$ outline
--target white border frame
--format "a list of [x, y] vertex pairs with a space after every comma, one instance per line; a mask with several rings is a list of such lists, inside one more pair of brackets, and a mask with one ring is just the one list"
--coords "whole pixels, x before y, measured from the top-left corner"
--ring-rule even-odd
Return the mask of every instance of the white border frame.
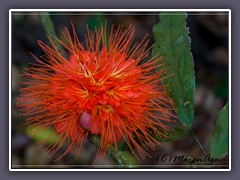
[[228, 78], [229, 82], [228, 84], [229, 88], [229, 169], [127, 169], [129, 168], [123, 169], [115, 169], [109, 168], [97, 169], [66, 169], [62, 168], [56, 169], [16, 169], [12, 168], [11, 155], [12, 155], [11, 142], [11, 131], [12, 133], [11, 119], [9, 119], [9, 167], [9, 171], [231, 171], [231, 10], [229, 9], [10, 9], [9, 12], [9, 118], [11, 117], [11, 108], [12, 100], [11, 95], [12, 61], [12, 42], [11, 38], [12, 34], [12, 12], [68, 12], [111, 12], [115, 11], [120, 12], [228, 12], [229, 14], [228, 18], [229, 32], [229, 39], [228, 43], [229, 43], [228, 49], [229, 57], [229, 66], [228, 70], [229, 76]]

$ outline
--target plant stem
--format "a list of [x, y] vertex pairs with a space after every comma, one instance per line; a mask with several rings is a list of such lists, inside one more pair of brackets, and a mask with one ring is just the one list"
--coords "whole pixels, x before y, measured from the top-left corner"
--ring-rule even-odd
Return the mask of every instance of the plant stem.
[[193, 130], [191, 128], [190, 132], [190, 136], [191, 134], [192, 136], [195, 140], [204, 154], [204, 155], [208, 155], [207, 154], [205, 150], [200, 142], [196, 136]]
[[[131, 168], [132, 168], [139, 164], [138, 160], [130, 153], [127, 151], [120, 151], [116, 148], [113, 146], [109, 146], [108, 149], [108, 153], [112, 159], [116, 161], [117, 163], [118, 164], [124, 167]], [[98, 136], [89, 135], [89, 141], [99, 147], [100, 141], [100, 137]]]

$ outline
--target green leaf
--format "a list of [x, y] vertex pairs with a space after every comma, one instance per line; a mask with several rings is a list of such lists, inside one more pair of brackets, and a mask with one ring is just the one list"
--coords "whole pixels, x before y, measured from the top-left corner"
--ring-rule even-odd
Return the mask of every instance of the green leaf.
[[178, 127], [176, 127], [172, 129], [167, 132], [163, 132], [163, 134], [167, 135], [165, 136], [153, 136], [157, 141], [162, 142], [170, 142], [178, 140], [188, 135], [189, 135], [189, 133], [187, 129], [185, 129]]
[[154, 26], [153, 31], [155, 40], [155, 44], [153, 50], [153, 54], [154, 56], [158, 54], [163, 58], [159, 63], [165, 63], [165, 66], [162, 66], [158, 69], [167, 69], [166, 76], [170, 75], [171, 76], [162, 80], [163, 83], [170, 96], [174, 102], [175, 110], [177, 115], [179, 119], [185, 127], [189, 129], [192, 125], [194, 113], [194, 94], [195, 84], [194, 69], [193, 58], [190, 49], [191, 45], [189, 36], [188, 35], [188, 30], [186, 26], [186, 13], [182, 12], [176, 13], [160, 13], [160, 22]]
[[[42, 127], [32, 126], [28, 126], [26, 129], [26, 134], [35, 141], [37, 142], [41, 142], [45, 141], [43, 142], [48, 145], [58, 142], [60, 142], [60, 138], [62, 138], [54, 132], [56, 131], [52, 128], [44, 129], [40, 128]], [[38, 132], [40, 133], [35, 133]]]
[[229, 136], [228, 125], [228, 115], [229, 111], [228, 102], [227, 103], [221, 110], [218, 115], [214, 132], [210, 142], [210, 153], [211, 157], [215, 158], [219, 158], [222, 157], [228, 153], [228, 147], [229, 141], [228, 134]]
[[[139, 163], [137, 159], [133, 156], [133, 154], [127, 151], [121, 151], [116, 148], [113, 146], [109, 146], [108, 149], [108, 153], [117, 163], [123, 167], [131, 168], [135, 167], [140, 164]], [[100, 138], [101, 137], [97, 136], [90, 135], [89, 138], [90, 142], [91, 142], [96, 145], [99, 146], [100, 142]]]
[[52, 41], [56, 46], [59, 52], [64, 56], [63, 52], [62, 51], [63, 49], [61, 45], [56, 39], [57, 37], [55, 29], [52, 21], [48, 12], [41, 12], [39, 15], [39, 16], [41, 20], [42, 26], [43, 26], [45, 31]]

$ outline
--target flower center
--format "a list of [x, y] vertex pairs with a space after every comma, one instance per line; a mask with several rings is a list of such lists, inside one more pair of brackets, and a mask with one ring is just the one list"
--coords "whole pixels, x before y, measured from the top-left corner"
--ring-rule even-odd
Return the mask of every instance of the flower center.
[[113, 105], [101, 105], [100, 108], [101, 109], [106, 112], [111, 113], [113, 113], [115, 111], [113, 107], [111, 106]]

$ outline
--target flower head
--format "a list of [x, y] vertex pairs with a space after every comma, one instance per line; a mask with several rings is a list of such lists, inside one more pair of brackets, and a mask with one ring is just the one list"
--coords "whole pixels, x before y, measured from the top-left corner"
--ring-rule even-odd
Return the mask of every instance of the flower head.
[[160, 59], [159, 57], [148, 58], [148, 53], [151, 48], [147, 48], [148, 41], [144, 38], [140, 43], [132, 44], [135, 30], [132, 25], [124, 31], [123, 26], [118, 26], [115, 30], [113, 25], [109, 37], [106, 32], [106, 27], [101, 26], [100, 29], [91, 30], [87, 29], [86, 40], [86, 45], [80, 42], [73, 26], [73, 38], [67, 29], [63, 32], [68, 43], [58, 40], [65, 50], [65, 56], [60, 53], [50, 38], [52, 48], [48, 46], [41, 41], [37, 42], [46, 54], [40, 59], [35, 57], [38, 63], [32, 67], [28, 68], [24, 74], [26, 79], [23, 83], [27, 86], [20, 89], [21, 93], [18, 102], [18, 106], [23, 115], [27, 117], [27, 123], [31, 125], [36, 125], [43, 128], [54, 127], [57, 134], [63, 137], [53, 144], [51, 149], [53, 154], [58, 151], [64, 142], [68, 143], [68, 148], [65, 154], [76, 148], [80, 147], [87, 134], [100, 135], [100, 139], [99, 152], [103, 155], [107, 152], [108, 145], [113, 145], [117, 147], [118, 142], [124, 140], [136, 156], [135, 148], [142, 158], [148, 153], [144, 150], [149, 147], [153, 150], [158, 142], [152, 135], [152, 133], [161, 136], [163, 135], [160, 130], [167, 130], [167, 126], [162, 122], [170, 120], [172, 106], [172, 102], [169, 98], [161, 83], [161, 79], [164, 71], [158, 71], [156, 67], [165, 65], [158, 63]]

